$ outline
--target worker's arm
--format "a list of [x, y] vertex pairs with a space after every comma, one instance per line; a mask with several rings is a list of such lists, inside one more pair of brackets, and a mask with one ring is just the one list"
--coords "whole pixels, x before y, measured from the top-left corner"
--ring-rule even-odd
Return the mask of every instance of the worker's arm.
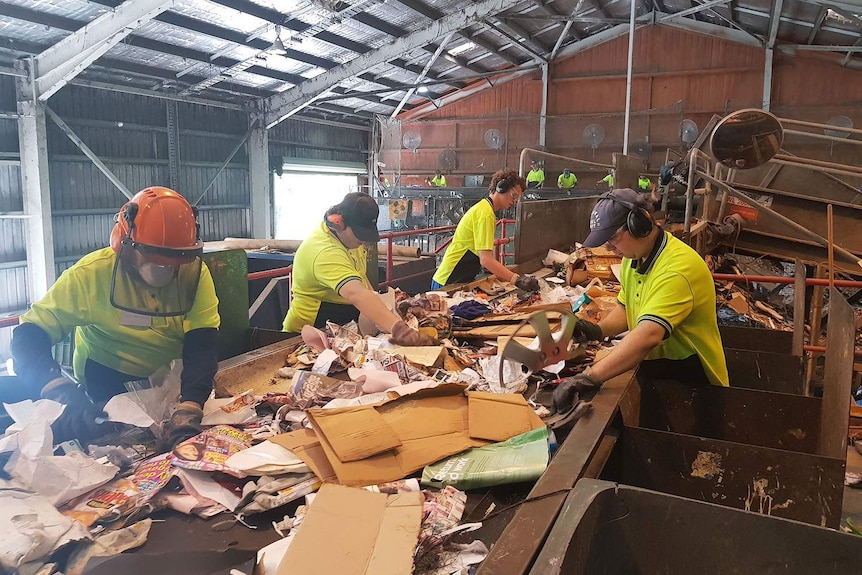
[[597, 324], [601, 327], [603, 337], [614, 337], [628, 329], [626, 313], [625, 307], [617, 301], [616, 307], [603, 319]]
[[657, 346], [661, 343], [665, 336], [665, 329], [659, 324], [649, 320], [643, 320], [614, 347], [610, 354], [591, 367], [588, 372], [589, 376], [596, 381], [602, 382], [621, 374], [635, 367]]
[[492, 250], [479, 250], [479, 256], [480, 264], [495, 276], [502, 281], [509, 282], [514, 282], [518, 275], [510, 270], [500, 262], [494, 258]]
[[339, 295], [347, 300], [365, 316], [376, 324], [380, 329], [391, 333], [393, 325], [401, 319], [386, 307], [375, 292], [365, 286], [362, 282], [357, 279], [353, 279], [345, 283], [339, 291]]

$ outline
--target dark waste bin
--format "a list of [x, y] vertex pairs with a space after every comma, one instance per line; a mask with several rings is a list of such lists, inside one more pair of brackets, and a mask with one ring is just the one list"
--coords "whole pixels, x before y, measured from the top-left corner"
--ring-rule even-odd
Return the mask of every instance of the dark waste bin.
[[858, 573], [862, 547], [862, 538], [832, 530], [790, 520], [763, 515], [600, 480], [581, 479], [569, 495], [531, 571], [530, 575], [692, 575], [770, 575], [837, 574]]

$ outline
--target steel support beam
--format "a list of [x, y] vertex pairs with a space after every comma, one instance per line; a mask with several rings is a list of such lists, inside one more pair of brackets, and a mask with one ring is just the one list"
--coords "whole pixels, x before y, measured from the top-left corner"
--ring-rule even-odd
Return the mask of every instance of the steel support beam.
[[821, 6], [818, 13], [811, 31], [810, 32], [806, 43], [811, 46], [823, 22], [828, 14], [828, 10], [825, 6]]
[[682, 19], [680, 20], [664, 22], [664, 25], [701, 34], [707, 34], [742, 44], [762, 48], [764, 43], [746, 32], [695, 20], [689, 19]]
[[[450, 32], [438, 46], [435, 52], [427, 62], [422, 71], [417, 78], [416, 82], [420, 82], [423, 80], [433, 64], [437, 59], [450, 41], [455, 32]], [[395, 118], [412, 96], [415, 91], [415, 88], [410, 88], [396, 107], [390, 117]]]
[[28, 275], [29, 300], [33, 302], [42, 298], [56, 279], [49, 174], [45, 112], [45, 105], [34, 98], [28, 82], [21, 78], [16, 78], [17, 105], [18, 117], [17, 121], [20, 156], [20, 168], [24, 211], [27, 219], [25, 223], [26, 252]]
[[764, 70], [763, 85], [762, 109], [769, 111], [771, 102], [771, 88], [773, 72], [774, 49], [780, 22], [780, 18], [783, 5], [783, 0], [773, 0], [769, 31], [766, 44]]
[[526, 35], [523, 41], [508, 32], [498, 25], [493, 24], [489, 22], [483, 22], [484, 26], [511, 42], [513, 46], [527, 53], [532, 58], [539, 62], [546, 61], [545, 53], [537, 43], [531, 40]]
[[542, 97], [539, 128], [539, 139], [538, 144], [544, 148], [546, 145], [546, 132], [549, 83], [549, 62], [545, 62], [541, 65], [542, 75]]
[[253, 125], [242, 137], [228, 155], [225, 160], [219, 168], [206, 187], [195, 200], [191, 202], [191, 205], [197, 206], [212, 187], [219, 176], [251, 136], [255, 129]]
[[252, 123], [248, 143], [249, 172], [250, 188], [250, 230], [252, 238], [272, 238], [272, 176], [269, 164], [268, 133], [261, 114], [257, 114], [250, 119]]
[[80, 138], [49, 106], [45, 105], [44, 110], [48, 116], [66, 135], [93, 163], [127, 199], [131, 199], [133, 195], [123, 183]]
[[716, 6], [728, 4], [731, 0], [712, 0], [701, 4], [699, 4], [688, 9], [663, 16], [657, 21], [660, 23], [664, 23], [698, 13]]
[[40, 54], [35, 59], [34, 81], [38, 99], [43, 101], [47, 99], [138, 27], [175, 4], [176, 0], [128, 0], [121, 5], [97, 18]]
[[286, 91], [273, 96], [265, 100], [265, 112], [266, 126], [270, 127], [299, 111], [301, 105], [310, 99], [322, 94], [342, 81], [418, 47], [426, 45], [448, 34], [459, 30], [505, 9], [509, 6], [509, 0], [484, 0], [466, 7], [461, 11], [430, 23], [417, 31], [397, 39], [385, 46], [374, 51], [370, 52]]

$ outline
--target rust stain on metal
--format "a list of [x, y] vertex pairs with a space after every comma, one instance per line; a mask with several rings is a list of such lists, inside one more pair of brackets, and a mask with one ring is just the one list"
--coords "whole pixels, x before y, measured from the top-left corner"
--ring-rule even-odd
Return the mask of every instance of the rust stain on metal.
[[692, 464], [691, 476], [704, 479], [711, 479], [722, 474], [723, 470], [721, 466], [722, 462], [722, 458], [719, 453], [699, 451], [696, 458]]

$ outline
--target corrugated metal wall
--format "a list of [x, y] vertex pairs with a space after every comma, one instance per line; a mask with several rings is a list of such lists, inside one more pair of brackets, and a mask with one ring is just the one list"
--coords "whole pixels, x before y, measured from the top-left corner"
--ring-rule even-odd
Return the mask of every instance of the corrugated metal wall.
[[[653, 148], [648, 167], [655, 172], [663, 162], [668, 147], [683, 151], [679, 136], [679, 123], [686, 118], [694, 120], [702, 130], [712, 115], [747, 107], [761, 107], [765, 50], [660, 25], [641, 28], [636, 32], [630, 141], [648, 140]], [[419, 132], [423, 141], [416, 153], [401, 149], [402, 184], [420, 184], [437, 166], [440, 152], [448, 147], [456, 152], [456, 167], [446, 180], [459, 186], [465, 174], [488, 174], [505, 166], [516, 168], [520, 149], [538, 144], [541, 78], [536, 72], [438, 109], [421, 120], [404, 122], [401, 130]], [[612, 153], [622, 150], [628, 41], [626, 35], [551, 65], [546, 146], [553, 153], [610, 163]], [[782, 116], [824, 122], [836, 115], [850, 116], [856, 126], [862, 126], [862, 77], [859, 72], [806, 56], [775, 55], [771, 110]], [[859, 152], [856, 146], [824, 143], [788, 137], [787, 144], [794, 153], [848, 163], [858, 163]], [[584, 129], [592, 123], [603, 127], [606, 138], [594, 152], [584, 141]], [[490, 128], [504, 133], [506, 147], [497, 153], [484, 144], [483, 135]], [[550, 160], [546, 161], [546, 180], [552, 187], [564, 164]], [[596, 173], [587, 173], [578, 186], [595, 187]]]
[[[69, 86], [50, 99], [49, 105], [133, 192], [151, 185], [170, 185], [165, 101], [148, 97]], [[126, 199], [51, 121], [47, 120], [48, 151], [57, 274], [61, 273], [86, 253], [107, 245], [113, 218]], [[177, 109], [180, 134], [180, 156], [179, 191], [191, 200], [201, 195], [213, 179], [224, 161], [249, 128], [246, 113], [180, 102]], [[21, 312], [28, 304], [23, 209], [18, 153], [17, 122], [13, 119], [0, 119], [0, 267], [0, 314]], [[270, 155], [272, 164], [286, 157], [365, 162], [368, 142], [367, 131], [290, 119], [270, 131]], [[248, 236], [250, 196], [247, 147], [243, 146], [217, 178], [199, 203], [202, 234], [205, 240]], [[0, 76], [0, 112], [14, 112], [16, 107], [13, 78]], [[8, 330], [0, 330], [0, 362], [8, 355]]]

